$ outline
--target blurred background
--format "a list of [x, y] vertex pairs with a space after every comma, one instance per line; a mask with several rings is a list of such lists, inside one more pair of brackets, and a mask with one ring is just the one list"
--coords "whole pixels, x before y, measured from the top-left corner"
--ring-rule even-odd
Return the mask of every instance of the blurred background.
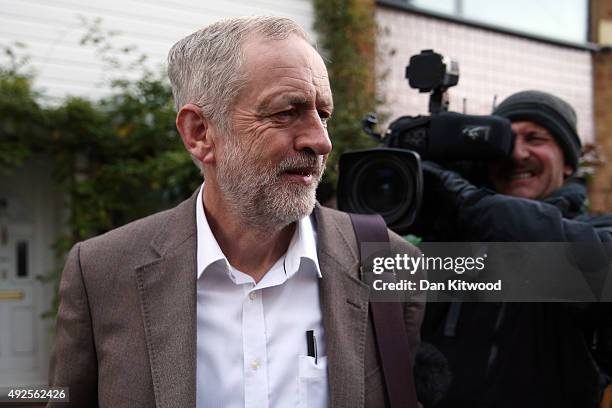
[[375, 143], [361, 131], [361, 118], [370, 111], [378, 112], [382, 127], [400, 115], [427, 114], [428, 96], [409, 88], [403, 72], [410, 56], [428, 48], [460, 62], [460, 84], [450, 90], [450, 110], [473, 114], [489, 114], [495, 104], [514, 92], [529, 89], [548, 91], [568, 101], [577, 111], [580, 137], [588, 148], [587, 162], [591, 208], [595, 213], [612, 211], [609, 157], [612, 153], [612, 139], [608, 136], [612, 122], [612, 53], [612, 0], [513, 0], [249, 0], [186, 1], [182, 0], [108, 0], [101, 2], [78, 0], [0, 0], [0, 386], [46, 384], [49, 352], [53, 334], [57, 284], [66, 252], [74, 243], [175, 204], [190, 196], [201, 181], [174, 128], [175, 113], [164, 69], [166, 54], [174, 42], [203, 26], [225, 17], [245, 15], [282, 15], [294, 19], [316, 39], [318, 49], [327, 59], [337, 109], [329, 129], [335, 150], [319, 195], [320, 201], [333, 201], [339, 154], [348, 149], [370, 147]]

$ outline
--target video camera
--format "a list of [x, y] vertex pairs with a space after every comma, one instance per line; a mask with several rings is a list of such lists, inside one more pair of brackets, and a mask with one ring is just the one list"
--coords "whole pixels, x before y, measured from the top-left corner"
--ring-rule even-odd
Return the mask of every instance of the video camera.
[[344, 153], [340, 158], [337, 203], [340, 210], [357, 213], [377, 213], [383, 216], [388, 226], [403, 235], [415, 219], [421, 205], [423, 190], [423, 179], [421, 167], [421, 159], [447, 164], [454, 163], [460, 167], [463, 162], [484, 162], [509, 157], [515, 143], [509, 120], [500, 117], [467, 115], [448, 111], [448, 88], [457, 85], [459, 78], [459, 70], [457, 61], [449, 60], [432, 50], [425, 50], [411, 57], [405, 73], [411, 87], [423, 93], [430, 92], [429, 116], [402, 116], [391, 123], [383, 137], [374, 130], [377, 121], [375, 115], [371, 114], [364, 119], [364, 131], [381, 143], [384, 147]]

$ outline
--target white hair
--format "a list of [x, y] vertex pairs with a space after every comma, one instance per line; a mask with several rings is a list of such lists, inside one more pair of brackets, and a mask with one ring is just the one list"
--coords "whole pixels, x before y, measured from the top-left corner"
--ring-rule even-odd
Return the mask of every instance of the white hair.
[[202, 109], [203, 114], [226, 134], [230, 131], [229, 121], [231, 108], [237, 96], [246, 83], [246, 75], [243, 68], [244, 60], [242, 45], [249, 39], [255, 38], [281, 40], [288, 38], [292, 33], [310, 42], [307, 33], [291, 19], [271, 16], [253, 16], [225, 19], [211, 24], [177, 42], [171, 49], [168, 56], [168, 73], [177, 110], [188, 103], [194, 103]]

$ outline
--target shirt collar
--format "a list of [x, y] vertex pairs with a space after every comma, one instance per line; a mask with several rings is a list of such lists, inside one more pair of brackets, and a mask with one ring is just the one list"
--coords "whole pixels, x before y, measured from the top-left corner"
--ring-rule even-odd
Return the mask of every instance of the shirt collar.
[[[320, 279], [322, 277], [319, 265], [317, 253], [316, 236], [311, 216], [306, 216], [299, 220], [296, 230], [292, 238], [287, 251], [284, 257], [284, 265], [288, 280], [300, 269], [302, 262], [310, 262]], [[207, 221], [202, 199], [204, 183], [197, 194], [196, 205], [197, 251], [197, 279], [199, 279], [204, 271], [213, 263], [223, 262], [228, 271], [230, 265], [218, 244], [213, 234]]]
[[302, 262], [310, 262], [314, 268], [319, 278], [322, 277], [318, 261], [316, 241], [316, 234], [313, 227], [311, 217], [307, 216], [299, 220], [294, 234], [288, 248], [285, 259], [285, 267], [287, 278], [292, 277], [299, 269]]
[[207, 221], [204, 210], [202, 197], [203, 193], [203, 183], [196, 199], [196, 217], [197, 239], [197, 279], [199, 279], [205, 269], [212, 264], [222, 260], [226, 265], [226, 270], [229, 270], [229, 264], [213, 234]]

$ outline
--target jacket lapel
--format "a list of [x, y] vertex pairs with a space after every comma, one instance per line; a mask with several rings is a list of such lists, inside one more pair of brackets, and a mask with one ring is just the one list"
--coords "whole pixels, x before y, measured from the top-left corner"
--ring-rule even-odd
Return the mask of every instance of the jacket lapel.
[[166, 224], [152, 240], [151, 245], [158, 256], [136, 269], [136, 274], [151, 370], [156, 404], [157, 408], [182, 407], [195, 407], [196, 339], [196, 236], [195, 204], [197, 193], [170, 212]]
[[[338, 226], [337, 218], [332, 212], [318, 206], [314, 209], [317, 226], [318, 255], [322, 276], [320, 283], [321, 304], [327, 351], [328, 363], [331, 407], [363, 407], [365, 387], [364, 378], [364, 362], [368, 308], [369, 288], [359, 280], [359, 261], [354, 237], [346, 235], [347, 225]], [[352, 229], [349, 219], [348, 230]]]

